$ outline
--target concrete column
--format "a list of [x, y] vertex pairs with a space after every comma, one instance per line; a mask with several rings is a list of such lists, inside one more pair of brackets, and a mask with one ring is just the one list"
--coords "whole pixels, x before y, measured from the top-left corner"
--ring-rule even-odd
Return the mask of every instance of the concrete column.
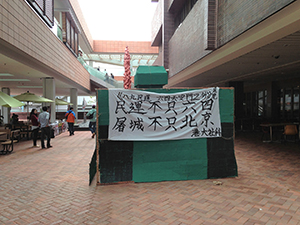
[[50, 99], [54, 101], [53, 103], [44, 103], [41, 105], [46, 106], [50, 106], [50, 121], [51, 123], [55, 122], [56, 118], [56, 111], [55, 98], [56, 94], [55, 89], [55, 82], [54, 78], [48, 77], [47, 78], [43, 78], [43, 97]]
[[162, 19], [163, 17], [162, 26], [162, 59], [163, 65], [167, 71], [169, 68], [169, 42], [174, 32], [174, 15], [170, 12], [169, 11], [169, 1], [164, 0], [163, 2], [158, 4], [162, 4], [162, 14], [163, 12]]
[[237, 129], [243, 129], [243, 122], [242, 118], [244, 117], [243, 107], [244, 91], [244, 86], [243, 81], [231, 81], [233, 82], [229, 82], [229, 87], [234, 87], [234, 109], [235, 127]]
[[72, 104], [73, 102], [73, 110], [76, 116], [75, 124], [77, 124], [78, 112], [78, 104], [77, 102], [78, 92], [76, 88], [71, 88], [70, 91], [70, 100]]
[[[2, 110], [1, 115], [4, 117], [3, 122], [5, 124], [9, 123], [10, 121], [10, 113], [11, 109], [10, 107], [6, 107], [2, 106]], [[0, 90], [2, 90], [2, 92], [8, 95], [10, 95], [10, 88], [6, 87], [4, 87]]]
[[235, 117], [236, 119], [240, 119], [244, 117], [243, 105], [244, 97], [244, 85], [243, 81], [231, 81], [233, 82], [229, 82], [229, 87], [234, 87], [234, 91], [235, 109]]

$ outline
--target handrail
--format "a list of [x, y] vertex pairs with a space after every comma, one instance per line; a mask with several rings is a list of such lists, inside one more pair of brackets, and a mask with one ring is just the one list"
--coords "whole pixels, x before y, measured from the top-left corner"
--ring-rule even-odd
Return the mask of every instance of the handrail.
[[105, 75], [105, 73], [100, 71], [96, 69], [91, 66], [90, 66], [85, 62], [81, 56], [80, 56], [77, 58], [78, 60], [90, 74], [91, 75], [102, 80], [111, 85], [117, 88], [122, 88], [123, 86], [123, 81], [118, 81], [110, 77]]

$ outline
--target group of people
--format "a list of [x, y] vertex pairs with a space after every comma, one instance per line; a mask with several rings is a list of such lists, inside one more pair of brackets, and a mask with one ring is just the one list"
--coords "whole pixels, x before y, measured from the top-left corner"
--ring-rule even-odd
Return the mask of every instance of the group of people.
[[[92, 138], [94, 138], [96, 133], [96, 109], [95, 105], [93, 105], [91, 110], [86, 114], [86, 117], [90, 119], [89, 126], [89, 128], [92, 134]], [[65, 115], [67, 123], [68, 123], [68, 127], [69, 133], [70, 136], [74, 135], [74, 124], [76, 117], [74, 110], [73, 112], [73, 107], [70, 107], [70, 108], [66, 113]]]
[[41, 129], [41, 147], [42, 149], [45, 149], [45, 145], [44, 141], [46, 137], [47, 143], [47, 148], [51, 148], [52, 147], [50, 143], [51, 139], [50, 119], [50, 115], [48, 111], [48, 107], [47, 106], [43, 106], [45, 107], [42, 107], [43, 112], [41, 112], [38, 116], [37, 114], [37, 110], [33, 108], [30, 114], [30, 118], [32, 123], [33, 145], [35, 147], [40, 147], [38, 144], [37, 146], [37, 140], [39, 129]]
[[105, 71], [104, 70], [105, 74], [105, 81], [109, 83], [110, 78], [111, 79], [114, 80], [114, 76], [113, 73], [110, 73], [110, 75]]
[[[50, 117], [47, 106], [43, 106], [45, 107], [42, 107], [43, 112], [41, 112], [38, 116], [37, 111], [37, 109], [32, 109], [31, 113], [30, 114], [30, 119], [32, 123], [32, 129], [33, 147], [41, 147], [37, 145], [37, 141], [39, 129], [41, 130], [41, 146], [42, 150], [46, 148], [44, 142], [46, 138], [46, 144], [47, 148], [51, 148], [52, 147], [50, 143], [51, 139]], [[68, 128], [69, 134], [70, 136], [74, 135], [74, 124], [76, 117], [74, 110], [73, 112], [73, 107], [69, 107], [71, 108], [66, 112], [65, 117], [68, 124]], [[93, 105], [92, 108], [86, 115], [90, 120], [89, 124], [89, 128], [92, 134], [92, 138], [94, 138], [96, 133], [96, 112], [95, 105]]]

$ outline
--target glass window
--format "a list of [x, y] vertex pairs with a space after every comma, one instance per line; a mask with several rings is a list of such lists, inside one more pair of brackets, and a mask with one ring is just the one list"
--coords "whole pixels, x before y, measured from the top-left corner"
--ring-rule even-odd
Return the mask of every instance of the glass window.
[[79, 40], [78, 34], [74, 25], [73, 21], [72, 21], [70, 16], [66, 13], [63, 14], [63, 20], [66, 22], [63, 22], [64, 37], [63, 40], [66, 46], [71, 50], [73, 54], [77, 57], [78, 51], [78, 44]]
[[289, 88], [288, 87], [285, 91], [285, 110], [287, 113], [291, 113], [291, 108], [292, 110], [291, 103], [292, 105], [291, 96], [291, 89]]
[[284, 93], [283, 95], [284, 91], [282, 88], [280, 91], [280, 110], [283, 111], [284, 105], [284, 101], [283, 97]]
[[32, 7], [46, 23], [48, 26], [52, 28], [54, 25], [54, 1], [52, 0], [27, 0], [27, 1]]
[[71, 33], [71, 25], [69, 20], [67, 19], [66, 18], [66, 22], [67, 36], [67, 42], [69, 45], [70, 47], [71, 43], [70, 35]]
[[264, 91], [259, 91], [258, 94], [258, 116], [263, 116], [264, 114]]
[[295, 119], [295, 120], [299, 121], [299, 87], [295, 87], [297, 88], [294, 88], [293, 93], [293, 116]]
[[44, 10], [44, 0], [37, 0], [35, 1], [37, 5], [38, 5], [41, 10]]
[[252, 96], [251, 99], [251, 111], [252, 117], [257, 117], [258, 114], [257, 109], [258, 108], [257, 103], [257, 94], [256, 92], [252, 92], [251, 95]]
[[54, 20], [54, 16], [53, 12], [54, 12], [53, 0], [45, 0], [45, 15], [53, 24]]
[[74, 49], [76, 54], [78, 54], [78, 35], [75, 31], [74, 39], [75, 37], [74, 42], [75, 40], [75, 49]]
[[74, 47], [74, 27], [71, 27], [71, 47], [74, 51], [75, 48]]

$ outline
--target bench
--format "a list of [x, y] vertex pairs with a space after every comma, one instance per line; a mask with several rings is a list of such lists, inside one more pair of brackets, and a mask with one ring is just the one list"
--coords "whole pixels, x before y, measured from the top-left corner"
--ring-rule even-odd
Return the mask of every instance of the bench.
[[14, 143], [16, 143], [20, 140], [16, 139], [20, 134], [20, 130], [12, 130], [12, 131], [8, 129], [6, 130], [7, 134], [7, 140], [2, 141], [1, 144], [4, 147], [2, 148], [4, 149], [0, 150], [0, 154], [8, 154], [12, 152], [13, 150]]

